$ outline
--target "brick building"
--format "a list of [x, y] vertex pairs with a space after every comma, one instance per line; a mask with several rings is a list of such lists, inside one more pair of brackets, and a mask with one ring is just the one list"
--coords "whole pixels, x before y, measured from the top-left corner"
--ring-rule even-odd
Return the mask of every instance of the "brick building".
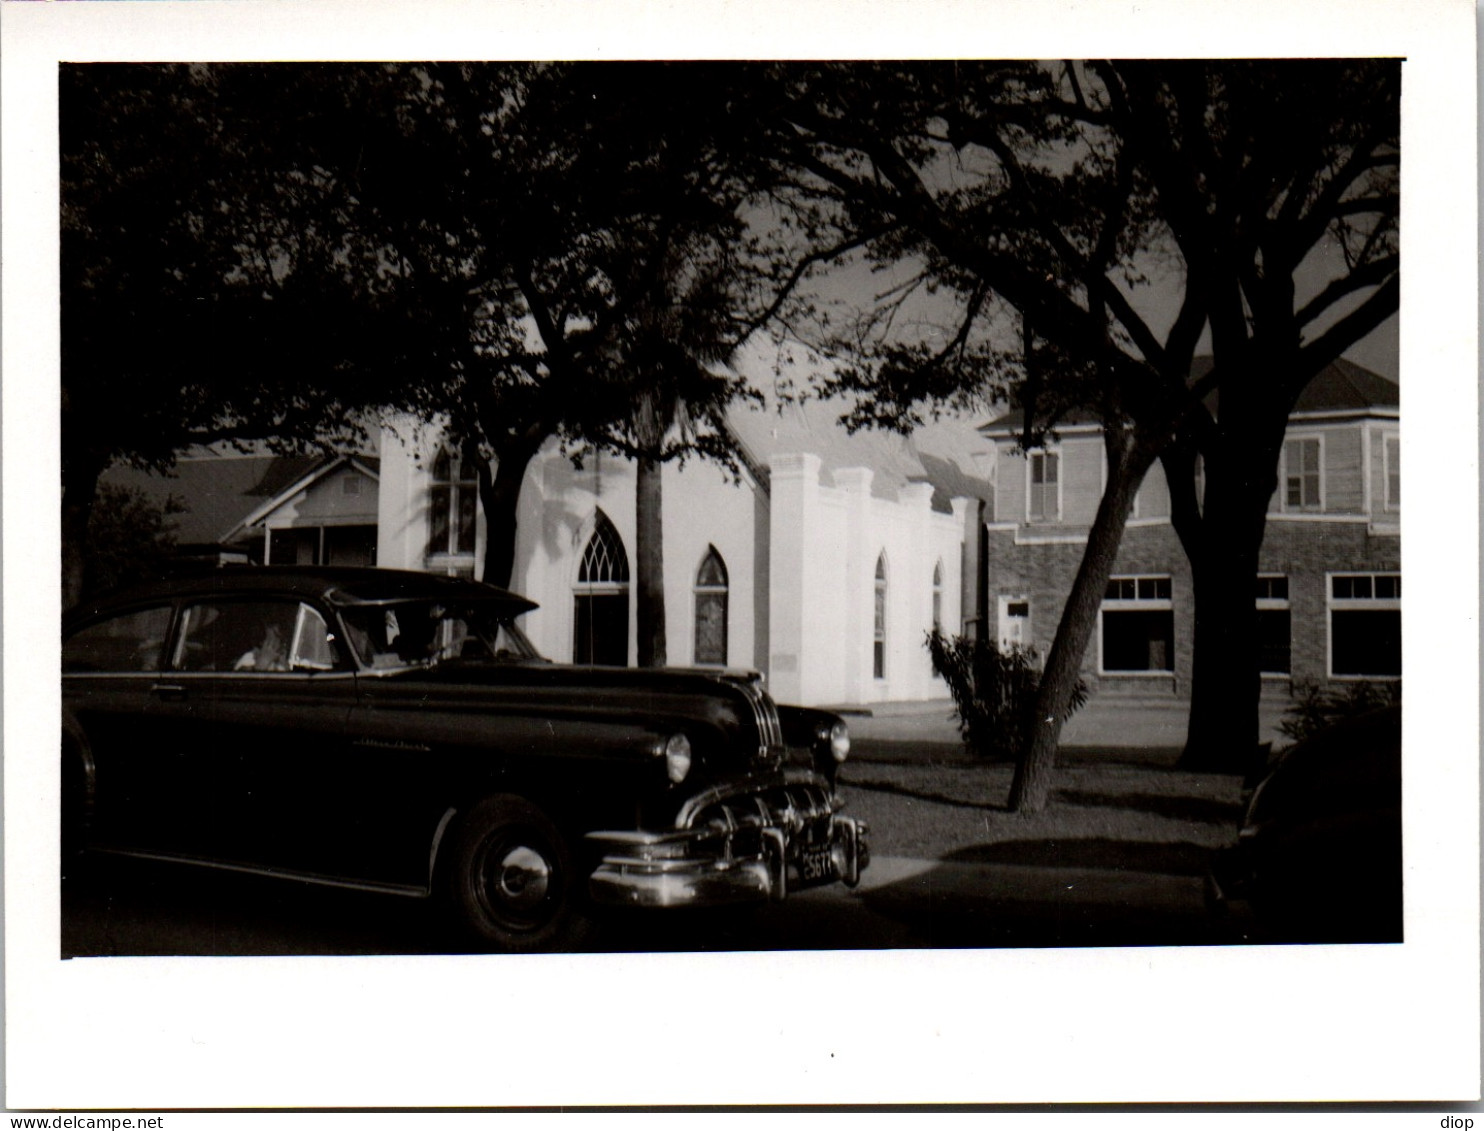
[[[1286, 697], [1298, 681], [1335, 687], [1356, 679], [1391, 680], [1400, 678], [1401, 561], [1400, 556], [1399, 394], [1396, 383], [1341, 359], [1311, 381], [1290, 419], [1261, 553], [1257, 591], [1265, 693]], [[1044, 655], [1056, 630], [1101, 495], [1106, 466], [1099, 424], [1088, 416], [1064, 421], [1054, 444], [1028, 452], [1019, 449], [1020, 413], [1009, 413], [980, 429], [995, 444], [995, 500], [980, 543], [980, 620], [1001, 642], [1034, 644]], [[1193, 598], [1190, 568], [1171, 523], [1169, 493], [1162, 469], [1156, 462], [1139, 492], [1084, 664], [1085, 678], [1100, 693], [1184, 697], [1191, 687]]]

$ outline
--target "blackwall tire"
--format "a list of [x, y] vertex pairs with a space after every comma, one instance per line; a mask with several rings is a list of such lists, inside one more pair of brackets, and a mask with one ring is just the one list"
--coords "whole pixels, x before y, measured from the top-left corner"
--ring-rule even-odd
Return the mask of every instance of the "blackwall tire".
[[521, 798], [501, 795], [479, 801], [458, 819], [440, 874], [440, 894], [472, 942], [482, 948], [517, 953], [569, 950], [586, 936], [587, 922], [581, 906], [580, 878], [576, 875], [566, 839], [544, 813]]

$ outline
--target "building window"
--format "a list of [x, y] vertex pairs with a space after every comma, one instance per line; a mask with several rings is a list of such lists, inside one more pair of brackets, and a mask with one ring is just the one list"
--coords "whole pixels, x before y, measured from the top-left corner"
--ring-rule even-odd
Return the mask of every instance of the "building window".
[[341, 479], [342, 494], [347, 497], [359, 497], [362, 493], [362, 477], [352, 472]]
[[1171, 579], [1167, 576], [1152, 577], [1110, 577], [1101, 611], [1101, 670], [1105, 673], [1173, 673], [1173, 608], [1171, 596]]
[[935, 631], [941, 631], [942, 619], [943, 585], [943, 568], [940, 560], [935, 566], [932, 579], [932, 626]]
[[884, 679], [886, 634], [886, 604], [887, 592], [886, 559], [883, 551], [878, 557], [875, 570], [874, 593], [873, 650], [873, 676], [877, 679]]
[[1329, 579], [1330, 675], [1336, 677], [1396, 678], [1401, 676], [1401, 581], [1399, 572], [1371, 574], [1332, 574]]
[[695, 634], [694, 663], [726, 665], [728, 656], [728, 574], [723, 560], [713, 545], [708, 551], [697, 573], [694, 592], [695, 606]]
[[434, 459], [430, 501], [431, 530], [428, 553], [430, 557], [473, 555], [475, 547], [475, 532], [478, 491], [477, 476], [473, 465], [461, 455], [456, 455], [444, 448]]
[[1319, 436], [1287, 439], [1284, 446], [1284, 509], [1290, 511], [1316, 511], [1322, 509], [1322, 445]]
[[574, 663], [625, 667], [628, 661], [629, 567], [621, 536], [606, 515], [598, 510], [593, 531], [581, 558], [577, 582], [574, 588]]
[[1291, 670], [1291, 608], [1289, 598], [1288, 577], [1280, 575], [1259, 575], [1256, 581], [1256, 607], [1259, 671], [1265, 675], [1288, 675]]
[[998, 637], [999, 651], [1004, 655], [1016, 649], [1027, 648], [1031, 646], [1029, 600], [1024, 596], [1001, 595], [998, 599]]
[[1388, 435], [1384, 437], [1383, 450], [1385, 469], [1385, 484], [1384, 509], [1389, 512], [1399, 511], [1400, 495], [1400, 478], [1399, 474], [1400, 454], [1399, 435]]
[[1032, 521], [1059, 521], [1061, 511], [1059, 462], [1059, 453], [1050, 451], [1040, 451], [1030, 453], [1028, 471], [1027, 520]]

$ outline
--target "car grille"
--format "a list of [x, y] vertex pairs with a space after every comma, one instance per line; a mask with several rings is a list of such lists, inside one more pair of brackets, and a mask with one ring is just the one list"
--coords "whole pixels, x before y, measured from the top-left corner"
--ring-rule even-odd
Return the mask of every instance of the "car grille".
[[759, 743], [756, 759], [760, 765], [771, 767], [780, 764], [784, 754], [783, 734], [776, 705], [759, 683], [748, 681], [738, 685], [752, 712]]
[[770, 827], [783, 829], [793, 835], [812, 825], [827, 821], [840, 805], [828, 787], [815, 779], [789, 781], [781, 784], [751, 789], [740, 786], [733, 792], [711, 791], [693, 799], [680, 814], [677, 827], [689, 829], [713, 828], [718, 832], [729, 832], [752, 828]]

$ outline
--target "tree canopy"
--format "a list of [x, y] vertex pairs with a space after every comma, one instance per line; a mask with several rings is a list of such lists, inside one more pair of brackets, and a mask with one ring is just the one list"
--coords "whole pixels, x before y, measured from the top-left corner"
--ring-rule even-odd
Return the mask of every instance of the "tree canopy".
[[[320, 438], [368, 406], [391, 405], [442, 421], [477, 467], [489, 532], [485, 577], [508, 580], [515, 535], [515, 502], [527, 462], [550, 436], [658, 457], [727, 456], [726, 434], [710, 422], [747, 384], [723, 364], [734, 347], [781, 309], [804, 270], [794, 245], [748, 223], [746, 202], [768, 196], [773, 172], [742, 69], [670, 64], [219, 65], [186, 67], [74, 67], [64, 70], [64, 421], [71, 500], [86, 509], [97, 473], [117, 458], [165, 466], [176, 450], [195, 440], [270, 436], [282, 443]], [[650, 439], [655, 419], [695, 423]], [[660, 414], [633, 410], [638, 390]]]
[[[869, 399], [858, 420], [892, 421], [972, 389], [1008, 393], [1025, 411], [1024, 444], [1035, 446], [1070, 407], [1090, 408], [1102, 418], [1109, 469], [1106, 492], [1047, 664], [1038, 732], [1015, 790], [1017, 803], [1039, 807], [1062, 718], [1138, 484], [1155, 458], [1163, 460], [1197, 590], [1197, 670], [1188, 754], [1193, 764], [1227, 763], [1255, 742], [1257, 681], [1253, 581], [1284, 428], [1296, 398], [1314, 374], [1396, 311], [1398, 300], [1399, 65], [1393, 61], [1245, 61], [783, 66], [775, 75], [780, 113], [794, 128], [787, 159], [818, 187], [845, 231], [879, 230], [868, 251], [877, 265], [894, 265], [903, 277], [862, 320], [821, 337], [820, 346], [850, 359], [833, 384]], [[1311, 294], [1299, 282], [1329, 246], [1340, 253]], [[908, 296], [917, 304], [917, 339], [899, 333]], [[1198, 375], [1191, 362], [1205, 343], [1215, 363]], [[1019, 349], [1005, 331], [1019, 321]]]

